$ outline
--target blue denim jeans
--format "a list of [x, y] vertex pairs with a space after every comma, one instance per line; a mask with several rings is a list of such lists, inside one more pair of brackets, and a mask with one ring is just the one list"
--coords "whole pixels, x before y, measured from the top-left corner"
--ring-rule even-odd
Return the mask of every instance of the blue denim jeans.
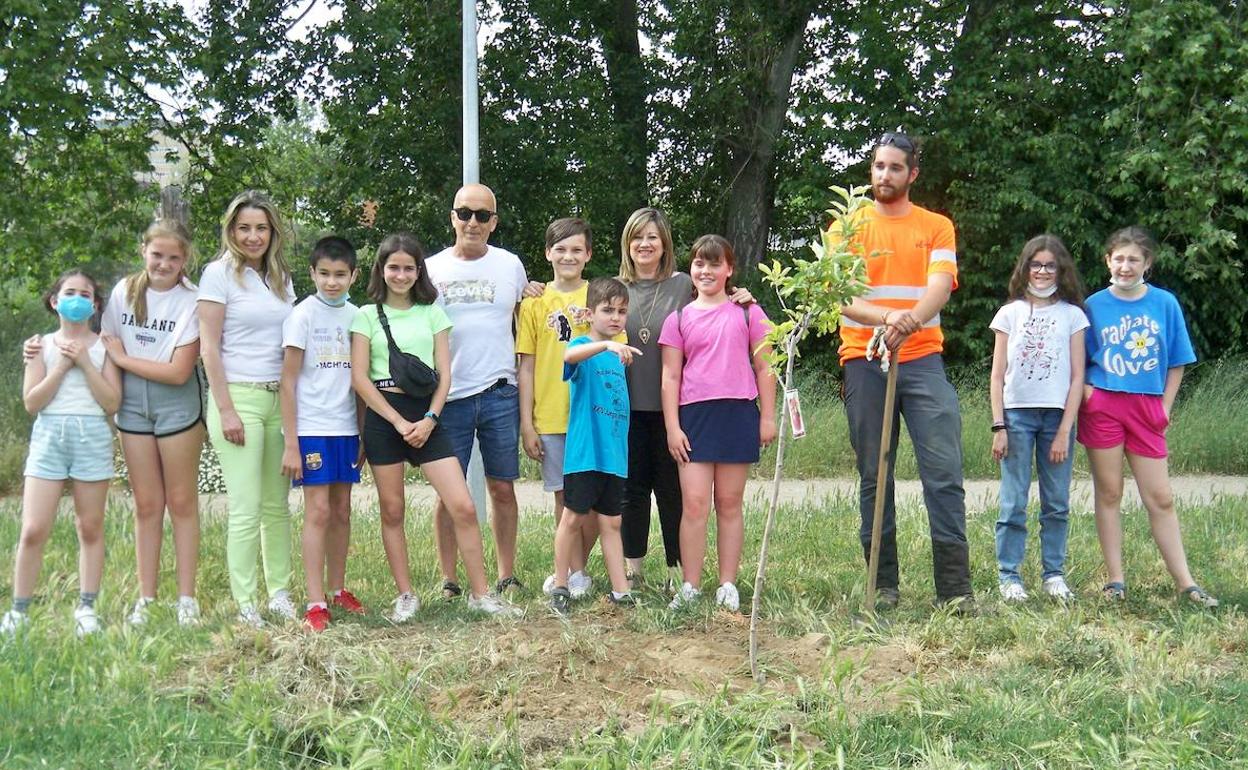
[[479, 442], [485, 474], [488, 478], [512, 482], [519, 477], [519, 407], [518, 387], [513, 384], [503, 383], [471, 396], [446, 402], [442, 410], [440, 428], [447, 434], [455, 454], [466, 475], [474, 436]]
[[1071, 449], [1063, 463], [1054, 464], [1049, 461], [1049, 451], [1063, 416], [1063, 410], [1056, 408], [1017, 408], [1004, 410], [1008, 440], [1007, 455], [1001, 462], [1000, 511], [995, 532], [1000, 582], [1021, 582], [1020, 569], [1024, 557], [1027, 535], [1027, 511], [1033, 456], [1038, 473], [1040, 504], [1039, 514], [1042, 575], [1045, 579], [1063, 574], [1067, 548], [1069, 500], [1073, 460], [1073, 429], [1071, 433]]

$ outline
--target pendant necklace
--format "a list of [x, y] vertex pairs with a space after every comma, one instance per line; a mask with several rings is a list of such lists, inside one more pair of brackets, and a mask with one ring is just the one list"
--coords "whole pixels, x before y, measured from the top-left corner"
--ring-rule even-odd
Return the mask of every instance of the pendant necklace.
[[642, 324], [638, 331], [638, 335], [640, 340], [643, 345], [647, 345], [650, 341], [651, 331], [649, 327], [650, 323], [656, 303], [659, 290], [659, 281], [656, 280], [653, 290], [651, 303], [646, 315], [642, 320]]

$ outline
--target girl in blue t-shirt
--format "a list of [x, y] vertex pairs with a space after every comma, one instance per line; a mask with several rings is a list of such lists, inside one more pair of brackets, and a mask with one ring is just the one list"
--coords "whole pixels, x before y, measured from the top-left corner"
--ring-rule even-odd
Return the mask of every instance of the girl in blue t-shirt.
[[1090, 323], [1087, 335], [1088, 367], [1078, 425], [1078, 440], [1086, 449], [1093, 478], [1096, 525], [1108, 576], [1103, 592], [1106, 599], [1125, 599], [1120, 512], [1123, 485], [1123, 455], [1129, 463], [1143, 503], [1148, 512], [1153, 536], [1181, 597], [1203, 607], [1217, 607], [1218, 601], [1195, 583], [1188, 568], [1168, 475], [1166, 430], [1185, 367], [1196, 360], [1180, 306], [1173, 295], [1144, 281], [1155, 260], [1156, 244], [1144, 229], [1132, 226], [1115, 232], [1107, 241], [1105, 258], [1110, 274], [1110, 286], [1092, 295], [1085, 304]]

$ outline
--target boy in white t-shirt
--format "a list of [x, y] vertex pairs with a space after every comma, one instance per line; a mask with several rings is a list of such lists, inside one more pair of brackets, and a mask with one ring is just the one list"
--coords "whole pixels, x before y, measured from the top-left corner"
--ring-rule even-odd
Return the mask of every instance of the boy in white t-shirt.
[[[305, 509], [302, 543], [308, 602], [304, 620], [305, 627], [318, 633], [330, 623], [329, 601], [346, 612], [363, 613], [362, 604], [343, 587], [350, 532], [351, 486], [360, 480], [360, 447], [356, 397], [351, 385], [350, 326], [358, 308], [348, 301], [348, 292], [357, 275], [356, 249], [344, 238], [329, 235], [316, 242], [310, 257], [311, 276], [318, 291], [297, 305], [283, 325], [284, 357], [280, 388], [283, 431], [286, 443], [281, 467], [295, 486], [303, 486]], [[325, 571], [331, 595], [325, 596]]]

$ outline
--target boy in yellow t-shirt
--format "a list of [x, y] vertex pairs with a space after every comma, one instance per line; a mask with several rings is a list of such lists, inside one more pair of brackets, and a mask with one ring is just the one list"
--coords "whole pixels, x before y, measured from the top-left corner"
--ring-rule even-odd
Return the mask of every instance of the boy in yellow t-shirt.
[[[569, 386], [563, 379], [564, 351], [568, 342], [574, 338], [588, 333], [590, 313], [586, 306], [588, 281], [581, 276], [592, 254], [592, 236], [589, 224], [578, 218], [563, 218], [551, 222], [545, 233], [545, 257], [552, 265], [554, 277], [541, 296], [523, 299], [520, 308], [516, 348], [519, 358], [518, 378], [522, 445], [527, 455], [541, 464], [544, 491], [553, 492], [556, 525], [563, 511], [563, 463], [569, 411]], [[583, 570], [597, 536], [597, 527], [584, 527], [581, 547], [572, 562], [568, 588], [574, 597], [584, 596], [592, 582]], [[553, 575], [545, 581], [544, 590], [548, 595], [553, 585]]]

